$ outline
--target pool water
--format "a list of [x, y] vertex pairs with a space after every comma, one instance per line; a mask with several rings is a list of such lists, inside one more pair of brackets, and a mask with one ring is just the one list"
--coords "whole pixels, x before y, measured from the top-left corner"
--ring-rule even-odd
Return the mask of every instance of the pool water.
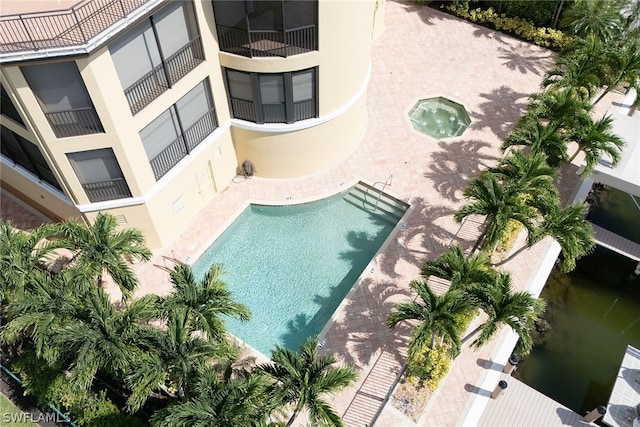
[[640, 346], [640, 278], [631, 276], [636, 262], [602, 248], [598, 248], [594, 253], [578, 261], [577, 269], [567, 275], [554, 270], [540, 296], [548, 302], [545, 316], [550, 324], [550, 330], [544, 335], [543, 342], [536, 344], [530, 355], [524, 357], [514, 374], [516, 378], [578, 413], [584, 413], [600, 405], [606, 406], [627, 345]]
[[276, 344], [291, 349], [296, 349], [311, 336], [319, 333], [372, 259], [397, 222], [346, 201], [344, 193], [311, 203], [291, 206], [274, 206], [250, 205], [193, 265], [195, 276], [202, 277], [212, 263], [223, 263], [227, 273], [221, 279], [228, 283], [234, 299], [248, 306], [253, 315], [248, 323], [225, 317], [229, 331], [268, 357]]
[[419, 100], [408, 113], [412, 124], [415, 130], [422, 133], [437, 139], [459, 136], [464, 132], [469, 125], [471, 121], [465, 109], [462, 105], [441, 97]]

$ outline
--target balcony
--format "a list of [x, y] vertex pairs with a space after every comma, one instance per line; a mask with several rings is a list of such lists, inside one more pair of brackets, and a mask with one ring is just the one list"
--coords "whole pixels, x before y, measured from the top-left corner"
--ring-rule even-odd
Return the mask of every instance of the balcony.
[[152, 70], [125, 90], [125, 95], [129, 103], [132, 114], [135, 114], [167, 90], [204, 60], [203, 50], [200, 41], [200, 37], [196, 36], [191, 41]]
[[184, 133], [177, 138], [152, 159], [150, 160], [150, 164], [154, 173], [156, 180], [158, 180], [163, 176], [185, 157], [218, 127], [217, 121], [215, 115], [215, 111], [211, 109], [190, 127], [184, 131]]
[[226, 52], [248, 57], [286, 57], [317, 50], [317, 26], [313, 25], [284, 31], [264, 31], [242, 30], [218, 25], [217, 30], [219, 37], [220, 50]]
[[90, 107], [85, 108], [80, 108], [72, 110], [46, 113], [45, 115], [57, 138], [62, 138], [83, 135], [98, 133], [103, 133], [104, 131], [96, 111]]
[[86, 0], [69, 9], [10, 15], [0, 17], [0, 58], [9, 58], [13, 54], [21, 54], [14, 57], [18, 60], [22, 58], [21, 53], [66, 48], [78, 48], [86, 45], [95, 37], [112, 26], [128, 17], [143, 6], [152, 3], [158, 3], [164, 0]]
[[117, 178], [106, 181], [82, 184], [82, 186], [87, 196], [92, 203], [118, 199], [131, 197], [131, 194], [125, 179], [123, 178]]

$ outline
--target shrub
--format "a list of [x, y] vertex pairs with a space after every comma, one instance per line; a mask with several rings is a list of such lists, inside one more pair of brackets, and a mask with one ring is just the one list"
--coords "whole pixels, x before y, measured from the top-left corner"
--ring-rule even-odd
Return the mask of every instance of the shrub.
[[558, 50], [567, 45], [569, 38], [561, 31], [546, 27], [537, 27], [533, 22], [523, 19], [515, 17], [510, 17], [505, 14], [497, 14], [492, 7], [485, 10], [480, 8], [468, 10], [469, 7], [450, 5], [444, 8], [457, 16], [475, 23], [485, 24], [494, 28], [497, 30], [512, 34], [520, 38], [534, 43], [540, 46]]
[[451, 352], [449, 346], [437, 346], [430, 349], [426, 344], [416, 355], [408, 360], [408, 372], [410, 376], [417, 377], [423, 380], [425, 385], [431, 390], [435, 390], [448, 371], [451, 363]]
[[505, 231], [503, 237], [498, 244], [496, 251], [501, 253], [505, 253], [509, 251], [512, 247], [516, 239], [523, 227], [522, 224], [517, 221], [513, 220], [509, 220]]
[[140, 427], [146, 425], [139, 418], [122, 413], [118, 407], [107, 398], [104, 391], [98, 392], [73, 390], [67, 378], [59, 366], [49, 366], [44, 360], [37, 358], [34, 352], [25, 352], [12, 367], [21, 376], [26, 395], [33, 395], [37, 400], [39, 405], [45, 407], [50, 404], [56, 407], [62, 412], [67, 413], [70, 418], [80, 426], [99, 427]]

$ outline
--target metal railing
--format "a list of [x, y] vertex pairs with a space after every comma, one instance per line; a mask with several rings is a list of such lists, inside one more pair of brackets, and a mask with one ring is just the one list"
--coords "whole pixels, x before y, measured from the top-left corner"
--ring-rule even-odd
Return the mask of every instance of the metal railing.
[[125, 90], [125, 96], [126, 96], [133, 114], [138, 112], [168, 89], [204, 60], [203, 50], [200, 41], [200, 37], [196, 36], [179, 50], [168, 58], [164, 63], [157, 66]]
[[263, 123], [287, 123], [285, 104], [281, 103], [265, 104], [263, 102], [262, 107]]
[[5, 53], [77, 46], [85, 44], [94, 37], [119, 21], [125, 18], [132, 12], [144, 5], [150, 0], [86, 0], [69, 9], [12, 15], [0, 17], [0, 53]]
[[215, 111], [212, 109], [204, 115], [183, 133], [187, 148], [190, 152], [218, 127]]
[[123, 178], [117, 178], [109, 180], [98, 182], [81, 184], [87, 196], [92, 203], [111, 200], [131, 197], [130, 191], [125, 179]]
[[90, 107], [87, 107], [64, 111], [45, 113], [45, 115], [56, 136], [60, 138], [105, 132], [104, 131], [99, 118], [94, 108]]
[[255, 104], [253, 101], [248, 101], [239, 99], [231, 98], [232, 113], [234, 118], [236, 118], [253, 122], [257, 122], [257, 117], [256, 113]]
[[156, 180], [160, 179], [163, 176], [185, 157], [210, 134], [217, 128], [217, 121], [215, 117], [215, 112], [212, 108], [198, 120], [181, 135], [166, 147], [152, 159], [150, 160], [150, 164], [154, 173]]
[[182, 134], [153, 158], [150, 162], [156, 180], [160, 179], [163, 176], [188, 154], [186, 146]]
[[309, 100], [301, 101], [293, 103], [294, 111], [294, 117], [296, 121], [311, 119], [317, 117], [316, 104], [315, 98]]
[[[233, 117], [240, 119], [258, 123], [258, 118], [255, 109], [255, 102], [231, 98], [231, 104]], [[264, 104], [261, 106], [262, 118], [262, 123], [288, 123], [285, 104], [277, 103], [279, 104]], [[297, 121], [309, 119], [317, 117], [316, 102], [314, 98], [310, 100], [301, 101], [293, 103], [293, 120]]]
[[217, 30], [219, 38], [219, 44], [222, 51], [249, 57], [286, 57], [317, 50], [317, 26], [313, 25], [282, 31], [262, 31], [242, 30], [224, 26], [217, 25]]

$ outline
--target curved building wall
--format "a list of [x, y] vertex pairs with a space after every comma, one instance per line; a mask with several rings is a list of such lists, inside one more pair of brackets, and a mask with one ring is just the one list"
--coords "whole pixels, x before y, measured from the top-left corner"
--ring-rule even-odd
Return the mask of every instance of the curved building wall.
[[258, 124], [232, 119], [232, 133], [239, 164], [246, 160], [252, 161], [257, 176], [272, 178], [288, 178], [308, 175], [320, 172], [338, 164], [350, 154], [361, 140], [366, 124], [365, 98], [370, 69], [370, 47], [374, 30], [373, 26], [376, 1], [361, 1], [339, 2], [321, 0], [318, 5], [319, 51], [297, 55], [287, 58], [246, 58], [220, 52], [220, 62], [222, 67], [243, 71], [261, 73], [287, 72], [317, 67], [319, 117], [290, 124]]

